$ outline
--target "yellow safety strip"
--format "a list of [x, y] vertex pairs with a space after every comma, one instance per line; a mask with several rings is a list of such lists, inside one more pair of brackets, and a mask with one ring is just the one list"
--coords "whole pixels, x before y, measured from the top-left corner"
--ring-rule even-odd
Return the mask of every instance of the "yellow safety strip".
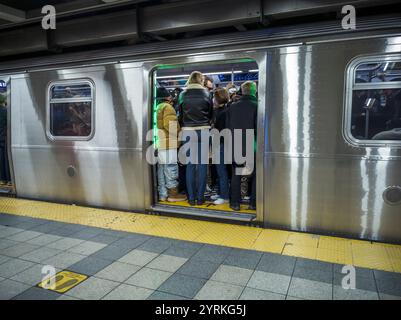
[[30, 200], [0, 197], [0, 212], [17, 215], [110, 229], [189, 241], [276, 253], [291, 256], [300, 257], [341, 264], [350, 264], [355, 266], [401, 273], [401, 246], [360, 240], [354, 240], [336, 237], [260, 228], [180, 218], [159, 216], [100, 209]]

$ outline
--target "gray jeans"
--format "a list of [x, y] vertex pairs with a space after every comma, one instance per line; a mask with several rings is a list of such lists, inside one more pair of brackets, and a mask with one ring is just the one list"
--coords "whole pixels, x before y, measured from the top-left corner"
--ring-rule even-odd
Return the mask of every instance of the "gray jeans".
[[178, 165], [176, 164], [158, 164], [157, 172], [158, 180], [158, 187], [159, 197], [162, 198], [167, 198], [168, 194], [168, 193], [167, 189], [176, 188], [178, 185]]

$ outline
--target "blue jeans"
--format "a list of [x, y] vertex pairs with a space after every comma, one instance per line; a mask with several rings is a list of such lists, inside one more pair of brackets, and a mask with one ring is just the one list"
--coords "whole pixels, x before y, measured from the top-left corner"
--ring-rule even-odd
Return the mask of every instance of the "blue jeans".
[[168, 196], [168, 189], [174, 188], [178, 186], [178, 165], [176, 164], [158, 164], [158, 176], [158, 187], [159, 197], [162, 198], [167, 198]]
[[[208, 158], [207, 154], [209, 149], [209, 139], [201, 139], [203, 133], [208, 135], [209, 129], [205, 129], [203, 130], [195, 130], [197, 137], [197, 141], [192, 141], [188, 136], [186, 139], [186, 143], [189, 143], [191, 147], [187, 154], [190, 159], [186, 167], [186, 181], [188, 196], [188, 201], [193, 201], [196, 199], [200, 201], [204, 200], [204, 195], [206, 187], [207, 179], [207, 174]], [[190, 153], [192, 149], [197, 152], [196, 157]], [[195, 164], [191, 162], [193, 156]]]
[[218, 164], [216, 164], [216, 169], [218, 177], [219, 185], [219, 195], [222, 199], [227, 200], [229, 200], [229, 194], [228, 175], [226, 165], [225, 163], [224, 165], [224, 145], [222, 142], [220, 145], [220, 160]]

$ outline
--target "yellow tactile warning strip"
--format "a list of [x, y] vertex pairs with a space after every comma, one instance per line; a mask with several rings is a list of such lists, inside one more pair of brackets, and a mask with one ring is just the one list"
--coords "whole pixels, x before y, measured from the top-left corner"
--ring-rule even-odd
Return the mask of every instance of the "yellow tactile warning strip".
[[[216, 205], [209, 201], [202, 205], [190, 206], [188, 202], [186, 201], [174, 202], [160, 201], [159, 204], [181, 207], [186, 207], [203, 209], [214, 210], [222, 211], [235, 212], [230, 207], [228, 203], [219, 205]], [[256, 214], [256, 210], [248, 210], [248, 205], [241, 204], [240, 209], [241, 207], [241, 210], [237, 212], [243, 213]]]
[[58, 273], [52, 277], [50, 277], [38, 284], [38, 287], [44, 288], [48, 290], [55, 291], [60, 293], [64, 293], [68, 291], [82, 282], [88, 278], [88, 276], [65, 270]]
[[401, 273], [401, 246], [397, 245], [378, 243], [334, 237], [259, 228], [180, 218], [166, 217], [143, 214], [135, 214], [119, 211], [99, 209], [37, 201], [0, 197], [0, 212], [12, 214], [91, 226], [177, 239], [246, 249], [250, 249], [343, 264], [351, 264], [355, 266]]

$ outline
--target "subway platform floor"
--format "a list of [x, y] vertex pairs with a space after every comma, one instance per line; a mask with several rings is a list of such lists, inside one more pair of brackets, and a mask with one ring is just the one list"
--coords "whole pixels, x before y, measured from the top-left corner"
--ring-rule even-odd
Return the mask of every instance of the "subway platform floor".
[[[269, 240], [264, 229], [190, 220], [189, 224], [211, 224], [191, 240], [163, 236], [157, 230], [174, 227], [168, 223], [179, 223], [173, 219], [150, 216], [145, 228], [144, 220], [141, 225], [142, 231], [124, 230], [129, 222], [133, 225], [145, 215], [8, 198], [0, 199], [0, 223], [0, 299], [48, 300], [103, 299], [157, 299], [170, 300], [181, 299], [222, 300], [251, 299], [312, 299], [356, 300], [401, 299], [401, 275], [398, 264], [400, 246], [337, 238], [332, 239], [331, 246], [336, 243], [338, 252], [349, 244], [351, 257], [338, 253], [323, 261], [318, 255], [319, 244], [328, 251], [327, 237], [289, 232], [281, 252], [275, 252], [275, 246], [254, 246], [262, 235], [265, 242]], [[71, 285], [58, 286], [52, 290], [38, 287], [44, 277], [43, 266], [53, 266], [57, 272], [66, 271], [82, 279]], [[243, 231], [250, 232], [259, 233], [252, 243], [242, 235], [239, 242], [217, 241], [216, 229], [226, 234], [225, 239], [230, 239], [227, 233]], [[354, 265], [356, 273], [355, 289], [344, 289], [342, 285], [344, 265]], [[285, 253], [289, 242], [298, 249]], [[267, 229], [279, 238], [285, 234]], [[75, 220], [73, 211], [81, 216], [79, 221]], [[316, 244], [315, 256], [309, 256]], [[127, 221], [122, 221], [121, 217], [127, 217]], [[302, 254], [303, 246], [306, 251]]]

